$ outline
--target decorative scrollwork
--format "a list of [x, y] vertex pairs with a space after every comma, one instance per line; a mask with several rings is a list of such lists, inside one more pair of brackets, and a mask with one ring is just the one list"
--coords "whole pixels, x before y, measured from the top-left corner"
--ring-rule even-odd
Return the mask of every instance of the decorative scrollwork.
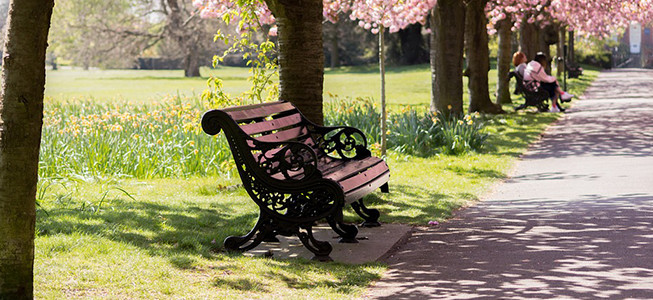
[[256, 142], [251, 150], [260, 151], [259, 155], [255, 157], [258, 164], [268, 175], [282, 174], [284, 179], [289, 180], [299, 180], [309, 178], [316, 175], [317, 167], [317, 158], [315, 153], [311, 148], [304, 144], [295, 142], [291, 142], [284, 144]]
[[315, 220], [326, 217], [334, 208], [336, 204], [335, 195], [326, 189], [315, 189], [311, 191], [296, 193], [282, 193], [269, 189], [266, 185], [259, 182], [255, 178], [251, 178], [244, 182], [245, 186], [251, 193], [252, 197], [259, 206], [281, 217], [296, 220], [304, 219], [309, 220]]
[[351, 127], [334, 127], [330, 128], [320, 128], [324, 130], [321, 135], [317, 137], [317, 141], [321, 148], [327, 153], [336, 153], [341, 158], [357, 158], [366, 157], [371, 155], [367, 147], [367, 142], [364, 134], [358, 129]]

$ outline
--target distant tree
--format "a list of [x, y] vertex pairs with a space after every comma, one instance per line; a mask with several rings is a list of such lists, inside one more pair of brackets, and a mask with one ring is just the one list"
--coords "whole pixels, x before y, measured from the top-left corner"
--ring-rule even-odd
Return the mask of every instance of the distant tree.
[[410, 65], [428, 63], [429, 61], [429, 53], [428, 46], [422, 34], [423, 25], [419, 23], [415, 23], [410, 25], [396, 33], [399, 37], [401, 50], [400, 53], [400, 59], [397, 61], [402, 65]]
[[166, 55], [170, 58], [182, 58], [185, 77], [199, 76], [199, 65], [209, 65], [214, 51], [215, 45], [212, 38], [218, 25], [217, 21], [201, 19], [197, 16], [190, 0], [59, 0], [56, 5], [53, 20], [51, 42], [55, 55], [87, 68], [91, 66], [110, 67], [131, 67], [137, 57], [144, 55]]
[[[378, 37], [362, 27], [358, 26], [358, 21], [343, 16], [333, 23], [329, 22], [323, 22], [323, 31], [324, 49], [326, 61], [326, 66], [332, 67], [333, 62], [335, 66], [364, 65], [374, 63], [378, 60], [377, 45], [378, 41]], [[338, 59], [335, 61], [334, 53], [337, 54]], [[337, 51], [333, 50], [337, 45]]]
[[43, 100], [45, 80], [45, 61], [48, 33], [54, 0], [12, 0], [10, 4], [6, 38], [4, 46], [2, 73], [2, 86], [0, 94], [0, 299], [33, 299], [33, 276], [35, 221], [35, 200], [37, 187], [39, 155], [43, 114]]

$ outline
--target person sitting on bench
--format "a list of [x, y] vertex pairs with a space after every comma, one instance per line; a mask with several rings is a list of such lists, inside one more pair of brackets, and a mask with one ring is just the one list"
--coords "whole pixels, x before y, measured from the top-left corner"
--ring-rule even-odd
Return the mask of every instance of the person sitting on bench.
[[526, 86], [535, 83], [548, 92], [552, 101], [552, 105], [551, 112], [564, 112], [566, 109], [561, 108], [558, 102], [559, 97], [563, 102], [570, 101], [574, 96], [573, 94], [567, 93], [560, 89], [557, 79], [553, 76], [546, 74], [544, 69], [548, 61], [546, 55], [540, 52], [535, 55], [534, 60], [528, 63], [524, 71], [524, 81]]
[[516, 72], [523, 78], [525, 69], [526, 69], [527, 58], [525, 54], [523, 52], [519, 51], [513, 54], [512, 62]]

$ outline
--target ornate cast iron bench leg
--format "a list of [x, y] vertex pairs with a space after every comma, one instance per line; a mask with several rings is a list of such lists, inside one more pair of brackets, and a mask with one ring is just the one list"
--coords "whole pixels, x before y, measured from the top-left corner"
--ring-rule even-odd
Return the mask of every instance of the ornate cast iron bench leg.
[[351, 205], [355, 212], [365, 220], [360, 226], [367, 227], [377, 227], [381, 225], [378, 221], [380, 214], [378, 210], [376, 209], [367, 208], [363, 203], [363, 199], [360, 199], [356, 202], [352, 202]]
[[[332, 247], [329, 242], [316, 240], [314, 237], [311, 224], [307, 224], [305, 225], [299, 225], [300, 229], [298, 230], [297, 235], [301, 241], [304, 246], [310, 251], [316, 255], [311, 259], [319, 261], [332, 261], [329, 255], [332, 251]], [[306, 231], [304, 233], [302, 229]]]
[[358, 243], [358, 240], [356, 238], [358, 231], [357, 227], [355, 225], [345, 224], [343, 221], [343, 217], [342, 210], [338, 210], [336, 215], [330, 216], [326, 219], [333, 230], [342, 238], [338, 241], [341, 243]]
[[[273, 220], [270, 218], [261, 210], [259, 214], [259, 218], [256, 224], [249, 233], [243, 236], [229, 236], [224, 241], [224, 246], [227, 250], [243, 252], [254, 248], [257, 246], [266, 238], [273, 235], [274, 229]], [[248, 243], [251, 239], [251, 243], [247, 244]]]

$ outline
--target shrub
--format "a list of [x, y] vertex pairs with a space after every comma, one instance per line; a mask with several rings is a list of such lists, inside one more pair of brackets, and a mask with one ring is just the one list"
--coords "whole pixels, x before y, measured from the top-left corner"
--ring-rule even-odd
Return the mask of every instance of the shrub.
[[[451, 155], [458, 155], [474, 151], [481, 151], [488, 135], [482, 132], [483, 125], [478, 119], [478, 114], [459, 116], [452, 115], [447, 117], [443, 114], [434, 114], [427, 112], [420, 113], [408, 106], [401, 108], [399, 112], [388, 114], [388, 124], [387, 141], [388, 149], [404, 154], [425, 157], [439, 153]], [[325, 123], [331, 125], [340, 125], [344, 124], [361, 129], [368, 136], [368, 143], [373, 145], [373, 149], [379, 146], [374, 144], [380, 143], [380, 114], [371, 98], [343, 99], [332, 95], [333, 100], [327, 103], [327, 108], [325, 112]]]

